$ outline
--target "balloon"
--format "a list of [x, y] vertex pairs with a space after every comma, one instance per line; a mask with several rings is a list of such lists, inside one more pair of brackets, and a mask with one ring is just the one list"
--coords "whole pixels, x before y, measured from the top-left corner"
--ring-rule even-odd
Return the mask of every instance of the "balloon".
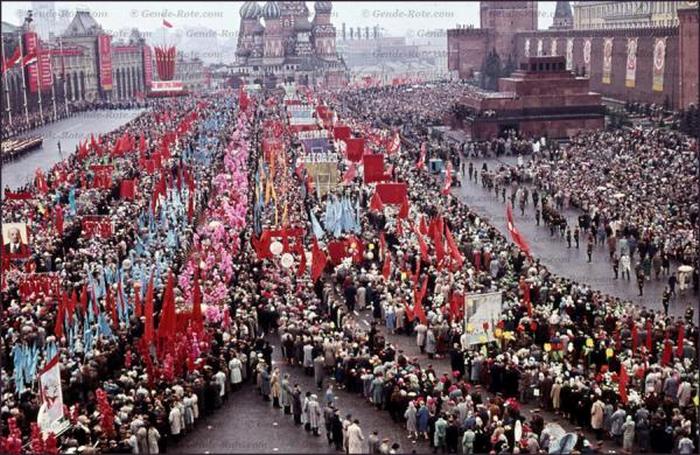
[[375, 248], [374, 244], [369, 243], [371, 244], [368, 245], [368, 249], [371, 250], [373, 250]]
[[293, 256], [289, 253], [284, 253], [281, 258], [281, 263], [284, 268], [289, 268], [293, 265], [294, 261], [294, 260]]
[[544, 347], [545, 352], [550, 352], [552, 348], [551, 344], [550, 343], [546, 343], [545, 342]]
[[606, 351], [606, 357], [608, 358], [612, 357], [614, 353], [612, 348], [607, 348]]
[[374, 258], [374, 254], [371, 251], [366, 254], [368, 260], [372, 260]]
[[469, 323], [468, 322], [466, 329], [467, 333], [472, 333], [474, 331], [474, 327], [473, 324]]
[[592, 338], [587, 338], [586, 343], [586, 347], [591, 348], [595, 347], [594, 346], [594, 342]]
[[278, 256], [282, 253], [283, 249], [283, 247], [282, 243], [278, 241], [274, 241], [270, 246], [270, 251], [273, 255]]

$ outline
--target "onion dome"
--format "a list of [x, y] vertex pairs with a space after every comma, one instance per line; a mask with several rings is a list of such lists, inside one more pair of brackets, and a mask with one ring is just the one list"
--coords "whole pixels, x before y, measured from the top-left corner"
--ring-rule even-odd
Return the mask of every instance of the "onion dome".
[[296, 18], [294, 25], [294, 30], [298, 32], [304, 32], [311, 31], [312, 29], [312, 24], [310, 23], [309, 22], [307, 17], [301, 16]]
[[265, 19], [278, 19], [281, 15], [281, 11], [280, 7], [276, 1], [269, 1], [262, 7], [262, 14]]
[[332, 2], [330, 1], [316, 1], [314, 5], [314, 8], [316, 13], [327, 14], [331, 13], [332, 9]]
[[256, 2], [252, 1], [246, 1], [243, 5], [240, 10], [240, 15], [242, 19], [258, 19], [261, 15], [262, 11], [260, 6]]

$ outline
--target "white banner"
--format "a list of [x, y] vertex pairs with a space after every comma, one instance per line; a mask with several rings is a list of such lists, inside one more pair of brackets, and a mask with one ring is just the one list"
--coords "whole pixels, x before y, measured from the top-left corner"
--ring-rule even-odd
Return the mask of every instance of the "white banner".
[[57, 354], [52, 360], [48, 362], [39, 376], [40, 391], [40, 395], [42, 403], [39, 409], [37, 419], [37, 423], [44, 436], [51, 432], [58, 435], [69, 426], [69, 422], [64, 418], [64, 414], [61, 383], [59, 363], [59, 355]]
[[567, 39], [566, 50], [566, 69], [570, 71], [574, 69], [573, 56], [574, 40], [573, 38], [569, 38]]
[[[493, 333], [494, 325], [501, 319], [502, 301], [502, 292], [479, 294], [469, 294], [465, 297], [464, 308], [465, 333], [467, 333], [468, 339], [468, 343], [471, 345], [494, 341]], [[487, 322], [488, 328], [484, 329]]]

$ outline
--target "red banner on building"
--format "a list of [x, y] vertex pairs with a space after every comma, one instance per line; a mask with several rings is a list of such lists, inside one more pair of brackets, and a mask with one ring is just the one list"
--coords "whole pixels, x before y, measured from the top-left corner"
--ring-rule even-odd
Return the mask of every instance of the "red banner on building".
[[23, 52], [24, 56], [31, 55], [37, 55], [37, 59], [35, 63], [32, 63], [27, 66], [26, 79], [27, 85], [31, 93], [36, 93], [39, 85], [40, 56], [38, 55], [39, 51], [39, 43], [37, 35], [35, 32], [28, 32], [23, 35]]
[[111, 35], [103, 34], [98, 36], [98, 52], [99, 74], [100, 85], [103, 90], [113, 90], [112, 70]]
[[143, 56], [144, 78], [145, 86], [150, 87], [153, 80], [153, 62], [151, 50], [150, 46], [144, 44], [143, 51]]

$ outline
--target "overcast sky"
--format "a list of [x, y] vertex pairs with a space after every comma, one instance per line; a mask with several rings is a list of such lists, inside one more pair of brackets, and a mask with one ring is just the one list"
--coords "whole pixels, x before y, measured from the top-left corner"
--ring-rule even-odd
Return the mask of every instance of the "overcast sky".
[[[57, 15], [61, 15], [60, 10], [69, 9], [71, 19], [76, 8], [88, 9], [105, 30], [119, 30], [129, 27], [137, 27], [143, 31], [158, 31], [162, 26], [162, 18], [167, 19], [175, 28], [189, 26], [203, 26], [222, 34], [238, 30], [240, 22], [239, 10], [243, 2], [124, 2], [56, 2]], [[423, 30], [445, 29], [454, 28], [458, 23], [479, 27], [479, 2], [343, 2], [334, 2], [332, 21], [339, 31], [343, 21], [349, 27], [379, 26], [384, 28], [387, 34], [395, 36], [416, 36]], [[31, 9], [32, 2], [2, 1], [2, 20], [15, 24], [20, 23], [27, 9]], [[551, 24], [556, 2], [539, 2], [539, 28], [547, 28]], [[313, 2], [307, 2], [309, 10], [313, 12]], [[262, 6], [265, 2], [257, 2]]]

